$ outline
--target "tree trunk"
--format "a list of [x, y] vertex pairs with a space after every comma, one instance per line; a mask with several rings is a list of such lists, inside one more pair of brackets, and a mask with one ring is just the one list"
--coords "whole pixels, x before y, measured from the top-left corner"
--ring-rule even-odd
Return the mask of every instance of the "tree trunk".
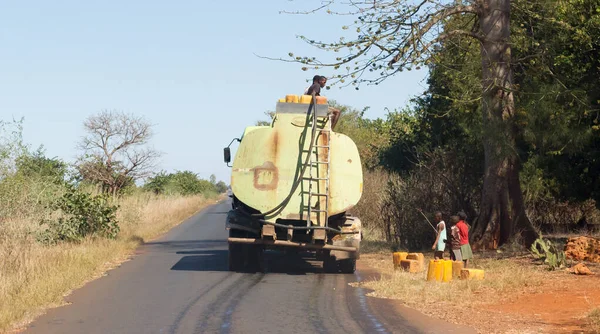
[[510, 36], [510, 0], [484, 0], [480, 15], [480, 28], [484, 37], [481, 47], [483, 96], [482, 102], [483, 128], [483, 141], [485, 156], [485, 168], [480, 215], [474, 223], [472, 238], [474, 248], [495, 249], [519, 234], [526, 245], [533, 243], [537, 235], [526, 215], [519, 179], [520, 162], [515, 148], [517, 129], [514, 123], [515, 111], [514, 105], [512, 71], [510, 65], [511, 59]]

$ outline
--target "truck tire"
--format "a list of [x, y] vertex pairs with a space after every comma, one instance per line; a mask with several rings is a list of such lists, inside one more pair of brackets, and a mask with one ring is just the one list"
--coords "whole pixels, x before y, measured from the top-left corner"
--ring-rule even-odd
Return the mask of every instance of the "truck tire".
[[341, 272], [344, 273], [348, 274], [352, 274], [355, 272], [356, 268], [356, 259], [346, 259], [338, 261], [338, 264]]
[[243, 268], [244, 257], [243, 252], [242, 245], [229, 243], [228, 256], [228, 267], [229, 271], [241, 271]]
[[337, 267], [337, 262], [334, 257], [330, 256], [325, 256], [324, 260], [323, 261], [323, 271], [326, 273], [337, 273], [338, 268]]
[[249, 272], [253, 273], [258, 271], [262, 271], [262, 248], [254, 245], [234, 244], [230, 243], [229, 248], [228, 261], [229, 271], [242, 272]]
[[248, 258], [245, 267], [243, 271], [253, 273], [262, 271], [262, 258], [263, 252], [261, 246], [251, 245], [246, 245], [244, 250], [246, 254], [244, 255]]

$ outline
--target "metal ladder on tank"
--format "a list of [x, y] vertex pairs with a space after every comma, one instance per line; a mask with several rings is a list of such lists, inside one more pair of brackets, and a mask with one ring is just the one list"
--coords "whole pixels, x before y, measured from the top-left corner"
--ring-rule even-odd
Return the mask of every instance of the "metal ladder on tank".
[[[315, 143], [311, 152], [307, 152], [310, 154], [309, 163], [309, 176], [303, 178], [309, 182], [308, 197], [308, 208], [304, 208], [308, 210], [307, 221], [307, 227], [311, 226], [311, 213], [317, 213], [317, 220], [321, 217], [320, 213], [323, 213], [324, 219], [324, 226], [328, 226], [329, 213], [329, 204], [330, 158], [331, 150], [330, 152], [331, 129], [326, 126], [327, 122], [331, 123], [331, 116], [329, 115], [323, 120], [321, 120], [324, 128], [316, 130], [320, 133], [315, 139]], [[320, 198], [325, 197], [325, 208], [313, 209], [311, 205], [313, 198], [317, 198], [317, 203], [321, 204]], [[316, 181], [317, 185], [320, 181], [325, 181], [325, 188], [323, 192], [313, 192], [313, 185]], [[325, 166], [325, 177], [319, 177], [318, 172], [316, 178], [313, 174], [313, 170], [317, 167], [317, 171], [323, 166]], [[312, 119], [312, 131], [320, 120], [315, 109]], [[318, 137], [324, 133], [327, 133], [326, 137], [327, 139], [324, 145], [318, 145]], [[319, 160], [319, 149], [326, 149], [327, 153], [324, 160]]]

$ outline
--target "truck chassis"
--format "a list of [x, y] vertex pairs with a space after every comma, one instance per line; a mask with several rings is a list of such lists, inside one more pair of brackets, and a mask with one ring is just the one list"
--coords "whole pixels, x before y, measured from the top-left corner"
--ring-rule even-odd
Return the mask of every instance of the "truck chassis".
[[227, 216], [226, 227], [229, 232], [228, 242], [229, 250], [229, 271], [251, 272], [264, 271], [264, 258], [263, 254], [265, 249], [291, 250], [295, 249], [314, 252], [318, 261], [323, 260], [323, 268], [325, 272], [355, 273], [356, 261], [360, 256], [360, 242], [362, 238], [361, 222], [358, 218], [342, 214], [330, 217], [328, 227], [314, 226], [306, 226], [306, 220], [286, 220], [282, 222], [269, 222], [252, 216], [248, 213], [253, 211], [231, 195], [233, 200], [232, 207]]

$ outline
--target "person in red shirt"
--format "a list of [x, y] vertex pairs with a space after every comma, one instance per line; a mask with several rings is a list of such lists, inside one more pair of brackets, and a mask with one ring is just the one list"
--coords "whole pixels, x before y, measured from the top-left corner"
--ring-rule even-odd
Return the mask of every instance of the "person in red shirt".
[[466, 221], [467, 217], [465, 213], [461, 211], [457, 214], [460, 220], [456, 225], [460, 239], [460, 246], [461, 256], [464, 263], [464, 267], [467, 268], [468, 266], [469, 258], [470, 260], [473, 256], [471, 247], [469, 243], [469, 228], [465, 221]]

